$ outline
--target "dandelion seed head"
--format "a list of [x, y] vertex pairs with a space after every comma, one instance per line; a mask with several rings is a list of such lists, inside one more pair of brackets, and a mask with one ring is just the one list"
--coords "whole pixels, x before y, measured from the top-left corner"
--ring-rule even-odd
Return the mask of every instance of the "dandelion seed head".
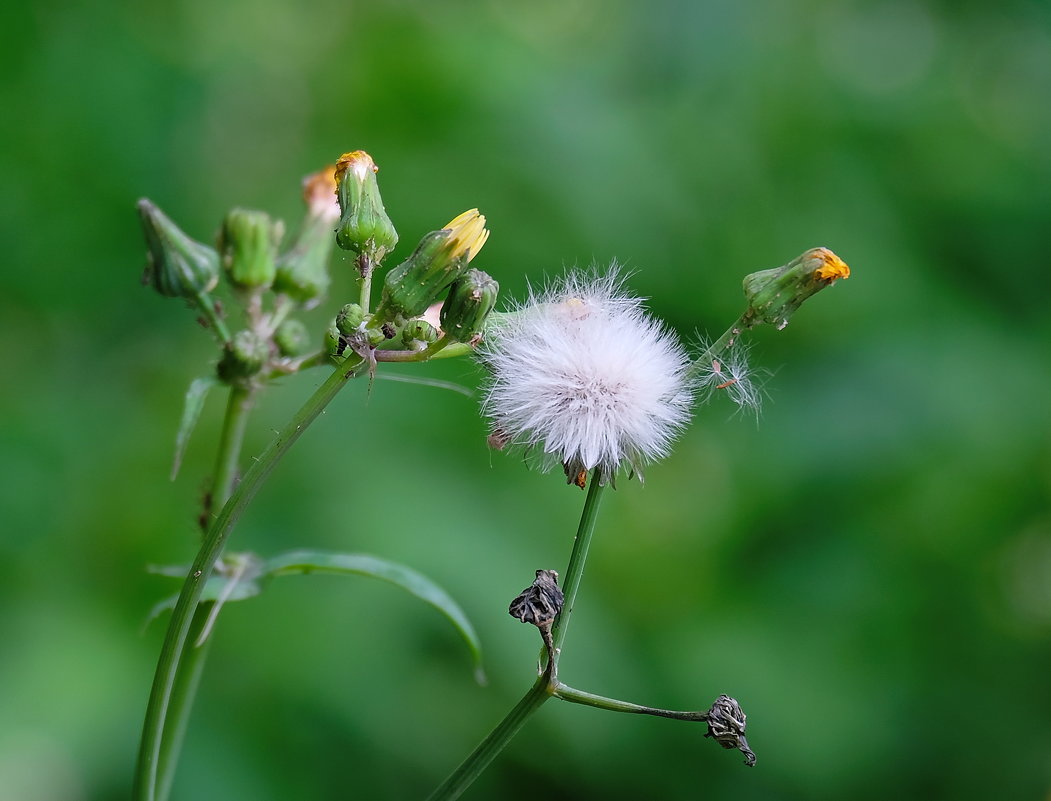
[[690, 359], [674, 334], [645, 312], [641, 300], [626, 294], [615, 268], [606, 275], [571, 274], [534, 293], [525, 304], [500, 319], [488, 333], [479, 353], [490, 374], [482, 406], [496, 433], [511, 444], [542, 449], [546, 467], [562, 464], [570, 475], [600, 467], [604, 476], [612, 476], [623, 463], [639, 474], [643, 465], [667, 454], [674, 439], [688, 421], [692, 397], [685, 375]]

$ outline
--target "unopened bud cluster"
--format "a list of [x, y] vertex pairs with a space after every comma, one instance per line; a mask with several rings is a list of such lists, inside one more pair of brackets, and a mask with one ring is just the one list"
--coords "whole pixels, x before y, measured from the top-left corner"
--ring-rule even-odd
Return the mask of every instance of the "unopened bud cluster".
[[[369, 154], [359, 150], [345, 153], [335, 164], [303, 180], [304, 218], [291, 240], [283, 247], [284, 224], [262, 211], [234, 207], [221, 222], [214, 247], [189, 237], [149, 200], [142, 199], [138, 206], [147, 243], [147, 269], [143, 280], [164, 296], [184, 298], [199, 309], [201, 321], [216, 333], [222, 348], [216, 371], [225, 383], [259, 383], [269, 376], [294, 372], [301, 362], [321, 363], [326, 353], [338, 361], [349, 351], [371, 359], [375, 350], [404, 348], [412, 359], [428, 358], [449, 343], [477, 343], [496, 301], [499, 285], [485, 273], [468, 266], [489, 237], [484, 218], [475, 208], [460, 215], [444, 227], [424, 235], [410, 255], [386, 275], [377, 309], [371, 311], [369, 302], [372, 274], [400, 239], [382, 201], [377, 178], [378, 168]], [[302, 321], [288, 316], [292, 311], [310, 309], [322, 301], [331, 286], [329, 264], [335, 245], [355, 255], [361, 283], [361, 301], [344, 304], [328, 328], [322, 353], [309, 357], [310, 337]], [[224, 309], [230, 302], [212, 296], [223, 276], [241, 308], [247, 321], [242, 330], [228, 331]]]

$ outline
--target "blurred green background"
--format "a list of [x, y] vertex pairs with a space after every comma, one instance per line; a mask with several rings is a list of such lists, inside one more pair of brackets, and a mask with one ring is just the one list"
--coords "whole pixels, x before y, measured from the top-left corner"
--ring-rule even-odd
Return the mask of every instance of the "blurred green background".
[[[0, 153], [4, 290], [0, 295], [0, 339], [6, 376], [0, 402], [0, 799], [15, 801], [126, 799], [163, 621], [142, 630], [149, 606], [177, 586], [144, 567], [190, 561], [198, 500], [210, 471], [223, 403], [211, 399], [177, 482], [167, 477], [184, 387], [214, 363], [214, 348], [189, 311], [138, 286], [145, 255], [133, 202], [147, 194], [196, 237], [210, 240], [229, 206], [262, 207], [296, 225], [301, 177], [355, 147], [371, 152], [403, 247], [473, 205], [487, 214], [493, 234], [477, 264], [497, 277], [509, 299], [567, 266], [624, 261], [634, 289], [683, 334], [718, 333], [741, 311], [740, 278], [823, 244], [847, 260], [855, 274], [810, 302], [785, 331], [758, 333], [752, 362], [773, 372], [759, 425], [722, 400], [702, 409], [673, 456], [608, 499], [562, 665], [566, 682], [597, 693], [676, 708], [704, 708], [722, 691], [741, 699], [759, 761], [755, 770], [703, 738], [703, 727], [549, 703], [466, 797], [573, 799], [1046, 799], [1051, 791], [1051, 533], [1047, 278], [1051, 183], [1051, 6], [1045, 2], [602, 2], [594, 0], [511, 2], [43, 2], [9, 5], [0, 32]], [[384, 381], [350, 386], [282, 464], [233, 536], [233, 547], [267, 554], [302, 546], [374, 553], [410, 564], [451, 590], [480, 630], [492, 682], [479, 689], [458, 636], [438, 614], [389, 586], [365, 579], [289, 578], [221, 616], [175, 791], [176, 799], [422, 799], [533, 681], [537, 632], [508, 618], [505, 606], [540, 567], [564, 570], [582, 494], [487, 447], [475, 401], [447, 391]], [[315, 371], [271, 388], [255, 415], [247, 453], [257, 453], [323, 376]], [[350, 263], [339, 257], [334, 292], [311, 321], [316, 331], [351, 294]], [[479, 370], [465, 361], [422, 366], [415, 373], [477, 386]]]

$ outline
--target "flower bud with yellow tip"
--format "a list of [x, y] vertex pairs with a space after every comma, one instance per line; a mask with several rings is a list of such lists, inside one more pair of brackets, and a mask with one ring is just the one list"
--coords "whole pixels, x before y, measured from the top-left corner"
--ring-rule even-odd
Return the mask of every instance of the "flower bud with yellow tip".
[[385, 212], [376, 177], [377, 167], [369, 154], [361, 150], [343, 154], [335, 166], [335, 178], [341, 215], [336, 231], [336, 242], [342, 248], [360, 255], [367, 255], [370, 262], [377, 262], [387, 253], [393, 250], [398, 241], [398, 236], [391, 221]]
[[820, 247], [808, 250], [782, 267], [756, 272], [745, 277], [743, 285], [748, 307], [742, 319], [743, 327], [748, 328], [764, 323], [773, 325], [779, 330], [784, 328], [792, 314], [810, 297], [841, 278], [850, 277], [850, 268], [837, 255], [827, 248]]
[[411, 256], [404, 262], [391, 270], [385, 278], [382, 299], [374, 317], [381, 322], [393, 320], [398, 317], [409, 318], [420, 316], [447, 288], [467, 271], [469, 263], [484, 245], [489, 235], [485, 217], [474, 208], [458, 216], [442, 229], [425, 235]]

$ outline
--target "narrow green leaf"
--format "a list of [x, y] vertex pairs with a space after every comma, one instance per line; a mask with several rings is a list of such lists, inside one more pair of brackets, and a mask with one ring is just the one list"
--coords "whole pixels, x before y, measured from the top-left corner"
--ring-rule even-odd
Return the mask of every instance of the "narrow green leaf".
[[454, 625], [464, 640], [473, 658], [475, 669], [475, 677], [479, 684], [486, 684], [486, 678], [482, 665], [481, 647], [475, 630], [458, 604], [442, 589], [428, 578], [416, 571], [403, 565], [373, 556], [362, 554], [346, 554], [309, 550], [300, 550], [277, 555], [267, 560], [264, 570], [265, 575], [272, 576], [317, 573], [370, 576], [393, 583], [434, 607]]
[[176, 444], [171, 475], [171, 480], [175, 479], [179, 470], [186, 446], [203, 408], [209, 390], [218, 383], [218, 379], [212, 375], [195, 379], [191, 384], [186, 392], [183, 411], [176, 440]]

